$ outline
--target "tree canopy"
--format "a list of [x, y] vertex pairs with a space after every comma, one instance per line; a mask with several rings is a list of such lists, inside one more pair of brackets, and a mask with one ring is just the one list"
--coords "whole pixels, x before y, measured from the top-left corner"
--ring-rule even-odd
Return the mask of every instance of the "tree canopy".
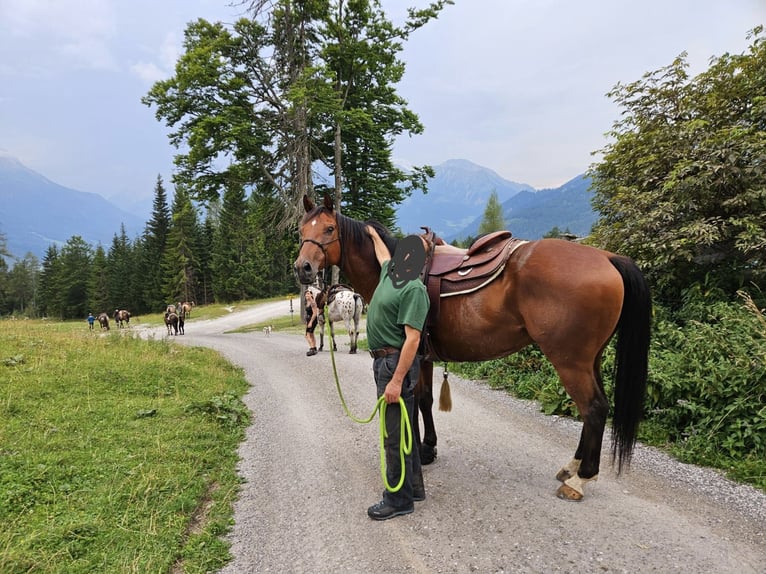
[[452, 0], [436, 0], [424, 9], [409, 9], [405, 25], [395, 27], [382, 12], [379, 0], [300, 2], [293, 0], [257, 1], [249, 2], [250, 18], [241, 18], [230, 27], [200, 19], [186, 27], [183, 55], [178, 60], [173, 78], [156, 83], [142, 101], [155, 108], [157, 118], [171, 128], [170, 142], [184, 152], [177, 154], [175, 183], [185, 187], [196, 201], [218, 200], [228, 186], [239, 186], [251, 193], [279, 200], [280, 225], [293, 228], [302, 209], [302, 195], [314, 193], [314, 169], [320, 166], [334, 178], [323, 191], [334, 191], [337, 204], [353, 216], [376, 219], [392, 225], [395, 205], [415, 189], [425, 189], [427, 177], [434, 175], [430, 167], [416, 168], [406, 174], [390, 161], [393, 138], [403, 133], [420, 134], [424, 128], [394, 88], [405, 70], [397, 55], [409, 34], [437, 16]]
[[675, 299], [683, 288], [694, 283], [704, 283], [732, 294], [741, 286], [752, 282], [763, 285], [766, 249], [766, 53], [760, 26], [749, 35], [753, 42], [746, 53], [739, 55], [726, 54], [712, 59], [709, 69], [690, 80], [684, 52], [668, 66], [644, 75], [640, 81], [617, 85], [608, 95], [622, 107], [621, 119], [615, 122], [609, 135], [614, 140], [603, 149], [603, 160], [591, 167], [594, 190], [594, 206], [601, 214], [590, 240], [605, 248], [631, 256], [645, 270], [660, 297]]

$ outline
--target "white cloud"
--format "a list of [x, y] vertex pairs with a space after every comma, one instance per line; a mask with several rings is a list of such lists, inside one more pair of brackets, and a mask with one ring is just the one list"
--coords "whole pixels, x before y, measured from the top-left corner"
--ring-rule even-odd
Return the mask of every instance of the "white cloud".
[[156, 82], [167, 78], [168, 76], [167, 72], [161, 69], [153, 63], [140, 62], [130, 66], [131, 72], [147, 84], [153, 84]]
[[[9, 53], [14, 49], [20, 52], [34, 51], [42, 54], [52, 67], [58, 67], [63, 60], [78, 67], [101, 69], [114, 67], [116, 63], [109, 44], [116, 31], [112, 9], [108, 0], [26, 0], [19, 2], [0, 0], [0, 37], [5, 36]], [[0, 50], [5, 52], [6, 44], [0, 44]], [[41, 38], [45, 39], [44, 43], [39, 42]]]

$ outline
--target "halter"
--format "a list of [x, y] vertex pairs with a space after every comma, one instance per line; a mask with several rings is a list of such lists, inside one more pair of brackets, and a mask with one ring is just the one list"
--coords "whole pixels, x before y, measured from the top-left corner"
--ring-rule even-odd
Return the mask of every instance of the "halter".
[[323, 269], [327, 271], [327, 253], [326, 246], [339, 241], [340, 251], [340, 260], [338, 266], [342, 268], [343, 267], [344, 257], [343, 244], [341, 240], [341, 233], [340, 222], [337, 216], [335, 218], [336, 225], [337, 237], [323, 243], [312, 239], [301, 239], [299, 246], [299, 253], [305, 243], [310, 243], [315, 245], [321, 249], [324, 257], [324, 262]]

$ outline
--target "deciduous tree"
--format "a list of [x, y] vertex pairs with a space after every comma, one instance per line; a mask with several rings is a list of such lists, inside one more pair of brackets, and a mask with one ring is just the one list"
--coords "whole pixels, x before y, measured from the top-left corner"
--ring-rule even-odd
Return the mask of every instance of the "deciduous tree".
[[718, 287], [733, 296], [737, 288], [751, 281], [762, 284], [765, 277], [766, 243], [766, 83], [766, 45], [759, 27], [749, 37], [754, 41], [745, 54], [713, 57], [709, 69], [690, 80], [684, 53], [668, 66], [644, 75], [640, 81], [617, 85], [609, 94], [623, 110], [610, 133], [612, 140], [603, 150], [603, 160], [591, 168], [594, 185], [594, 206], [603, 216], [594, 228], [591, 242], [633, 257], [649, 276], [659, 297], [676, 298], [682, 288], [696, 282]]

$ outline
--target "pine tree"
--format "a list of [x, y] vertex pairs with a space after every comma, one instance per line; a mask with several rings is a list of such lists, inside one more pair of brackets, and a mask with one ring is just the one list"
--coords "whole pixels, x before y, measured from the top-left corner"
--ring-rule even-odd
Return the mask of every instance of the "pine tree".
[[111, 313], [111, 298], [109, 288], [109, 278], [106, 253], [100, 244], [95, 250], [89, 283], [88, 291], [89, 299], [88, 301], [89, 311], [93, 312], [95, 316], [102, 312]]
[[166, 245], [171, 222], [166, 191], [164, 187], [162, 177], [158, 174], [154, 192], [153, 208], [151, 218], [147, 224], [139, 246], [136, 250], [140, 253], [137, 264], [139, 269], [138, 273], [142, 280], [142, 286], [140, 292], [141, 304], [139, 309], [143, 312], [157, 312], [165, 308], [165, 301], [163, 297], [163, 279], [162, 260]]
[[484, 212], [482, 220], [479, 227], [479, 234], [481, 235], [505, 229], [502, 206], [499, 201], [497, 192], [494, 189], [491, 194]]
[[191, 301], [196, 300], [196, 268], [197, 264], [195, 248], [198, 244], [199, 228], [197, 213], [185, 188], [178, 185], [175, 190], [172, 212], [172, 221], [162, 261], [163, 277], [163, 294], [166, 302]]

